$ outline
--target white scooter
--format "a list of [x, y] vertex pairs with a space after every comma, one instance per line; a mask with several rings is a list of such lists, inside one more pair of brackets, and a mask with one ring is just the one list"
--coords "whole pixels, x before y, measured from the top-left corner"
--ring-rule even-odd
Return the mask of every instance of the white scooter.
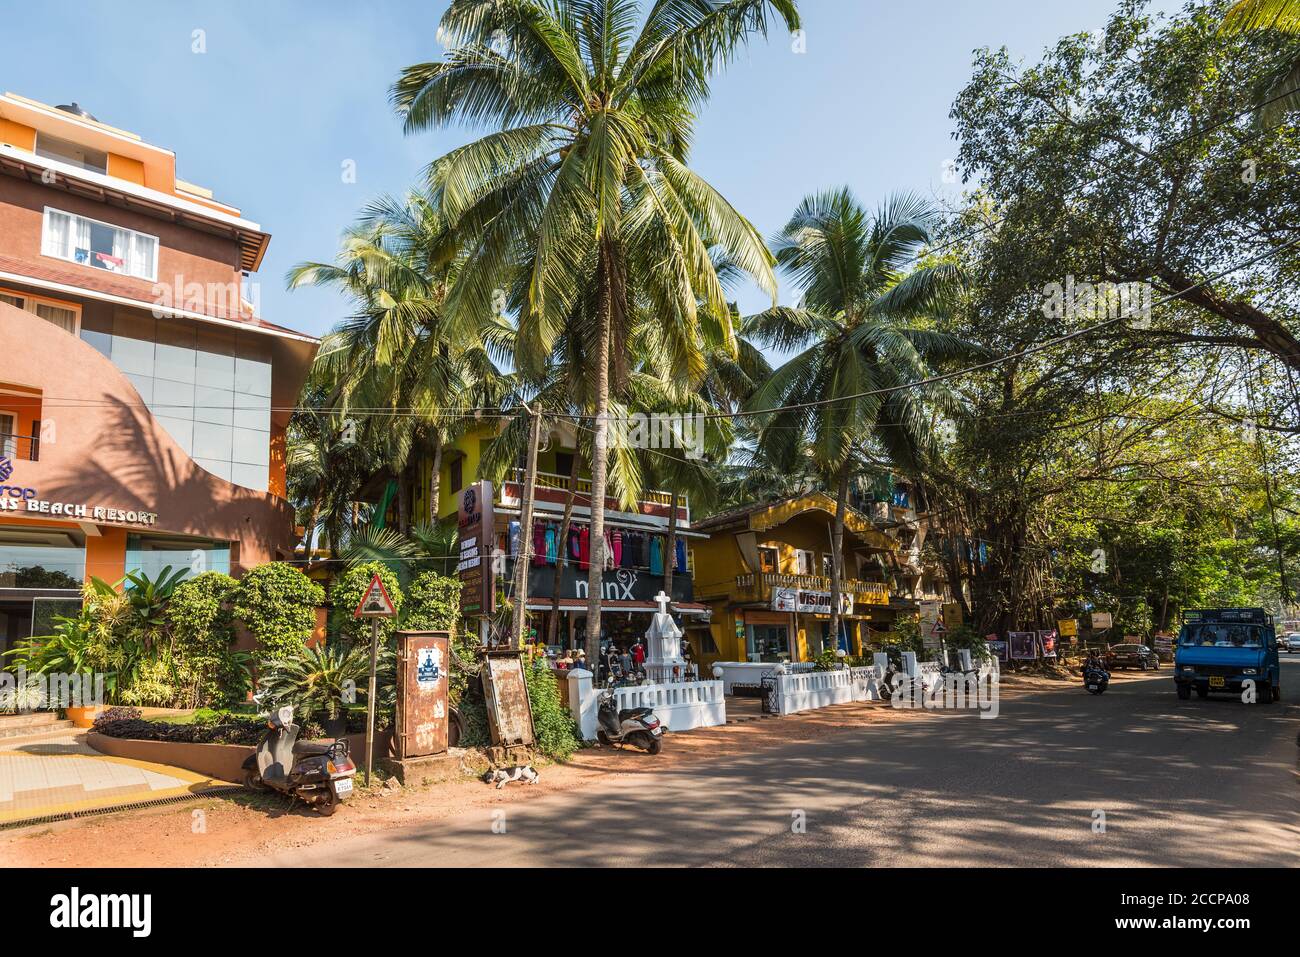
[[601, 744], [630, 744], [653, 755], [661, 752], [663, 733], [667, 730], [653, 713], [653, 709], [646, 707], [619, 710], [616, 706], [612, 680], [601, 693], [598, 700], [598, 721], [597, 738]]
[[293, 708], [286, 706], [268, 716], [267, 729], [255, 752], [243, 765], [245, 773], [244, 785], [251, 790], [274, 790], [304, 801], [324, 816], [331, 816], [340, 804], [351, 796], [356, 769], [345, 740], [339, 740], [327, 745], [298, 741], [299, 726], [292, 722]]

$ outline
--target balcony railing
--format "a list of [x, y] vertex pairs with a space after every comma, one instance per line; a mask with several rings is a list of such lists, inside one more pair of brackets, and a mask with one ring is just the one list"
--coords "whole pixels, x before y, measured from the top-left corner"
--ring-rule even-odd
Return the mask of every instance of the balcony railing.
[[[536, 487], [568, 492], [571, 486], [570, 476], [538, 471], [536, 478]], [[642, 489], [638, 502], [670, 508], [672, 501], [671, 491], [649, 490]], [[591, 492], [591, 481], [585, 478], [577, 478], [576, 483], [577, 495], [590, 497]], [[524, 470], [516, 469], [511, 472], [509, 481], [522, 485], [524, 478]], [[688, 509], [687, 496], [679, 496], [678, 507], [682, 509]]]
[[[810, 591], [830, 592], [832, 588], [831, 578], [825, 576], [762, 572], [742, 574], [736, 577], [737, 589], [752, 595], [758, 600], [769, 600], [773, 587], [788, 588], [797, 588]], [[842, 592], [854, 595], [855, 600], [867, 604], [889, 604], [889, 588], [886, 584], [849, 578], [841, 581]]]
[[10, 459], [19, 459], [33, 461], [39, 461], [39, 449], [40, 441], [39, 437], [18, 435], [0, 432], [0, 456]]

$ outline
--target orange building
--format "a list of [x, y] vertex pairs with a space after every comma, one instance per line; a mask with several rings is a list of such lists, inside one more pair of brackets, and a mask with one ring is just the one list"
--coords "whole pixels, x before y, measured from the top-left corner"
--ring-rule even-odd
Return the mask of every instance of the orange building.
[[256, 314], [244, 283], [262, 262], [270, 236], [233, 207], [215, 200], [211, 192], [176, 178], [176, 155], [99, 121], [77, 106], [51, 107], [8, 93], [0, 95], [0, 648], [28, 634], [55, 610], [75, 602], [81, 582], [94, 575], [114, 582], [130, 569], [239, 570], [292, 554], [293, 516], [285, 497], [285, 431], [318, 342], [315, 338], [268, 323]]

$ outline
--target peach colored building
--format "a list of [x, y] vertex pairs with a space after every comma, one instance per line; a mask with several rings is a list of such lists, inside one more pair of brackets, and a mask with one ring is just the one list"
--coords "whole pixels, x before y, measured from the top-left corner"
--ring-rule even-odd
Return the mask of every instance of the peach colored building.
[[293, 512], [285, 498], [285, 435], [288, 419], [316, 350], [317, 339], [265, 322], [250, 303], [245, 282], [259, 267], [271, 237], [210, 192], [176, 178], [176, 155], [96, 120], [78, 107], [50, 107], [7, 93], [0, 96], [0, 650], [76, 600], [80, 582], [93, 576], [115, 581], [129, 570], [175, 568], [239, 571], [293, 553]]

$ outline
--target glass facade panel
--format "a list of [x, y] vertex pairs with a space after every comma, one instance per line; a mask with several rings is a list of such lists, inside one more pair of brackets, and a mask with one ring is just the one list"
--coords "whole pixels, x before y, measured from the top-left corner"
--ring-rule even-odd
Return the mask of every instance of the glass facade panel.
[[83, 327], [82, 337], [108, 356], [130, 379], [153, 416], [198, 464], [219, 477], [262, 492], [268, 489], [272, 375], [270, 345], [264, 338], [173, 319], [159, 319], [122, 310], [115, 314], [110, 331]]
[[230, 572], [230, 543], [195, 540], [158, 538], [131, 534], [127, 540], [126, 571], [141, 571], [152, 578], [159, 576], [169, 566], [172, 572], [184, 570], [187, 578], [206, 571]]

